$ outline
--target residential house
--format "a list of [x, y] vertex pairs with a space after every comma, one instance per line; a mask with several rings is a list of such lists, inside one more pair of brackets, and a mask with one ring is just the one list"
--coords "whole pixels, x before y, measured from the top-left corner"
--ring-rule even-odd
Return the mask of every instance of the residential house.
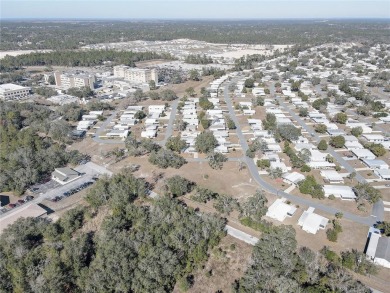
[[267, 217], [283, 222], [286, 217], [292, 217], [296, 211], [298, 209], [297, 208], [291, 205], [286, 203], [286, 199], [284, 198], [278, 198], [268, 209], [266, 215]]
[[390, 238], [388, 237], [383, 237], [379, 234], [373, 233], [371, 233], [366, 251], [366, 255], [368, 259], [369, 259], [376, 264], [387, 268], [390, 268]]
[[307, 232], [312, 234], [316, 234], [317, 233], [319, 229], [325, 229], [327, 224], [329, 220], [326, 218], [315, 213], [314, 212], [315, 208], [309, 206], [308, 210], [304, 211], [298, 221], [298, 225], [302, 227], [303, 230]]

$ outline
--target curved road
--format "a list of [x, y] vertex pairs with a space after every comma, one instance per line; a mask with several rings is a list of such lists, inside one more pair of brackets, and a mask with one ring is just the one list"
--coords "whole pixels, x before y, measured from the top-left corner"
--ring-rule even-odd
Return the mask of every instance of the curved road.
[[[277, 196], [284, 197], [298, 204], [303, 205], [310, 206], [328, 213], [333, 215], [338, 212], [342, 212], [344, 217], [355, 222], [365, 225], [370, 226], [376, 222], [377, 218], [372, 216], [368, 217], [363, 217], [331, 207], [325, 205], [314, 201], [309, 199], [301, 198], [301, 197], [286, 193], [284, 191], [276, 189], [274, 186], [262, 179], [258, 172], [257, 166], [255, 164], [253, 160], [246, 156], [245, 156], [244, 160], [254, 180], [265, 190]], [[244, 152], [245, 153], [248, 148], [247, 142], [242, 132], [240, 124], [237, 118], [230, 98], [228, 89], [229, 83], [225, 85], [224, 92], [224, 98], [229, 111], [230, 116], [235, 123], [237, 128], [236, 129], [238, 138]]]

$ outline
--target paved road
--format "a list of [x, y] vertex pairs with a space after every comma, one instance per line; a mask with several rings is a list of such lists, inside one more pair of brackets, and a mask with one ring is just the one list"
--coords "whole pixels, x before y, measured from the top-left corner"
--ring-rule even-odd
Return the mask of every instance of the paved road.
[[118, 112], [118, 110], [115, 110], [110, 117], [105, 120], [96, 132], [92, 139], [96, 142], [98, 143], [109, 144], [122, 144], [125, 142], [121, 140], [109, 139], [101, 139], [99, 136], [105, 131], [107, 127], [112, 121], [116, 116]]
[[254, 246], [258, 241], [259, 239], [248, 234], [242, 231], [232, 227], [228, 225], [227, 224], [225, 228], [227, 232], [227, 233], [233, 237], [245, 242], [249, 244]]
[[166, 146], [165, 145], [168, 139], [172, 136], [173, 132], [173, 126], [176, 116], [179, 100], [175, 100], [171, 105], [171, 113], [166, 130], [164, 139], [158, 143], [162, 146]]
[[[364, 225], [370, 226], [378, 220], [374, 217], [363, 217], [331, 207], [325, 205], [314, 201], [315, 200], [306, 199], [301, 197], [286, 193], [284, 191], [276, 189], [273, 185], [263, 180], [259, 174], [257, 167], [252, 159], [245, 157], [244, 161], [247, 165], [250, 172], [253, 178], [264, 190], [269, 192], [277, 196], [284, 197], [300, 205], [310, 206], [328, 213], [333, 215], [338, 212], [342, 212], [345, 218]], [[236, 129], [238, 138], [244, 152], [248, 149], [248, 145], [246, 140], [243, 134], [239, 123], [234, 110], [229, 94], [228, 88], [229, 84], [225, 85], [224, 95], [225, 101], [229, 111], [230, 116], [235, 123], [237, 128]]]

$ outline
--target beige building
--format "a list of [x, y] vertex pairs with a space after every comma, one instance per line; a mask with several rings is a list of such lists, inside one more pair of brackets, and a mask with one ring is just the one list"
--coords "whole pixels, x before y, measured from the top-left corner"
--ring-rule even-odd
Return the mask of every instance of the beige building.
[[95, 81], [96, 83], [96, 79], [94, 75], [82, 74], [71, 74], [67, 73], [55, 72], [54, 74], [56, 85], [63, 88], [67, 89], [75, 87], [77, 88], [82, 87], [88, 87], [93, 90], [95, 88], [94, 85]]
[[134, 68], [127, 66], [121, 65], [117, 65], [119, 66], [114, 66], [114, 77], [124, 78], [126, 80], [136, 83], [147, 83], [152, 80], [157, 84], [158, 82], [158, 75], [156, 69], [146, 69]]
[[0, 85], [0, 99], [5, 100], [16, 100], [21, 99], [27, 97], [30, 93], [31, 88], [29, 87], [25, 87], [14, 84], [4, 84]]

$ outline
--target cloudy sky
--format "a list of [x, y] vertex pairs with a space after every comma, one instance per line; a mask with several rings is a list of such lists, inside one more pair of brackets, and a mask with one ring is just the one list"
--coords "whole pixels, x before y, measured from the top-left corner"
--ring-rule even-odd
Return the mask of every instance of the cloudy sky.
[[191, 0], [142, 0], [85, 0], [81, 1], [71, 0], [1, 0], [0, 18], [59, 18], [64, 19], [68, 18], [75, 19], [86, 18], [99, 19], [103, 18], [110, 19], [201, 19], [253, 19], [298, 18], [385, 18], [390, 19], [390, 0], [313, 0], [309, 1], [277, 0], [199, 0], [195, 1]]

